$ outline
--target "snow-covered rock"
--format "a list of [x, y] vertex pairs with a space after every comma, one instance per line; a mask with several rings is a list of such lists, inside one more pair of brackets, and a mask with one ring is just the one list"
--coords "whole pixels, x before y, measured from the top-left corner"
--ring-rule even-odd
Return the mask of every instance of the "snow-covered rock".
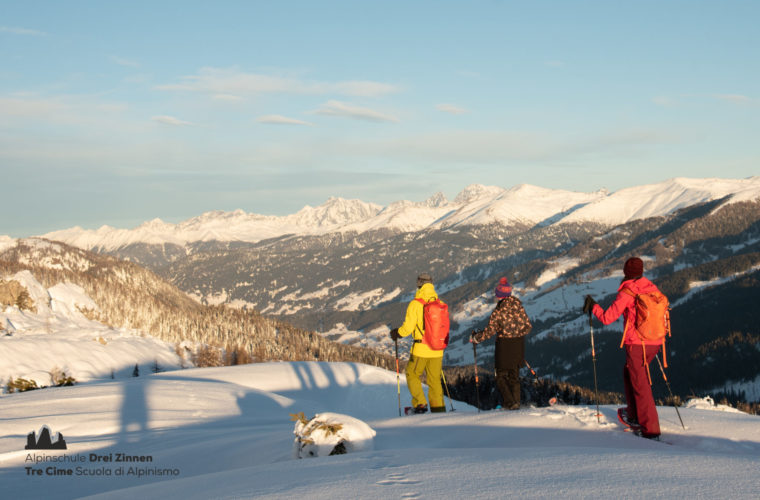
[[336, 455], [362, 451], [369, 451], [373, 449], [373, 440], [376, 433], [367, 423], [350, 416], [336, 413], [326, 412], [315, 415], [312, 419], [306, 419], [303, 413], [294, 416], [296, 420], [294, 429], [293, 458], [309, 458], [332, 455]]

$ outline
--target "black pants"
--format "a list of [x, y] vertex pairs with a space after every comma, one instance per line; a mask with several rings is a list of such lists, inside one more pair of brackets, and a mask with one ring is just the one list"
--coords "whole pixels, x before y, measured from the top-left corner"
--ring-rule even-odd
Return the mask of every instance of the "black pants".
[[496, 384], [502, 398], [504, 408], [509, 409], [510, 407], [519, 406], [520, 402], [520, 390], [519, 371], [524, 361], [525, 344], [524, 337], [512, 338], [502, 338], [500, 337], [496, 339], [495, 352]]

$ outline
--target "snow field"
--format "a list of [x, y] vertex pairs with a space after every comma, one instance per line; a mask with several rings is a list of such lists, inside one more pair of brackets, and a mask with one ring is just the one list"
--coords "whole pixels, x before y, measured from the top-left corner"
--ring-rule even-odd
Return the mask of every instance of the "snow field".
[[[584, 497], [643, 497], [756, 498], [760, 452], [760, 421], [758, 417], [712, 407], [707, 400], [679, 409], [688, 429], [682, 430], [673, 407], [658, 408], [664, 437], [670, 444], [648, 441], [622, 431], [613, 406], [603, 406], [600, 424], [592, 407], [557, 405], [553, 407], [481, 412], [460, 402], [454, 402], [455, 412], [398, 417], [396, 373], [356, 363], [293, 362], [182, 370], [143, 377], [7, 395], [2, 398], [4, 426], [0, 442], [0, 481], [8, 498], [109, 498], [401, 498], [504, 498], [512, 495], [529, 498]], [[175, 476], [28, 477], [25, 472], [25, 436], [44, 425], [65, 437], [70, 455], [115, 454], [150, 456], [153, 462], [136, 466], [180, 471]], [[294, 423], [287, 414], [300, 412], [309, 417], [321, 412], [334, 412], [360, 419], [376, 432], [373, 450], [344, 455], [298, 460], [292, 458]], [[86, 469], [115, 470], [119, 464], [84, 463]], [[402, 377], [402, 405], [409, 397]]]
[[69, 283], [60, 283], [46, 290], [28, 271], [23, 271], [9, 278], [20, 282], [28, 290], [36, 308], [36, 312], [9, 307], [0, 310], [0, 325], [6, 328], [0, 336], [0, 381], [4, 390], [9, 379], [23, 378], [35, 381], [38, 386], [52, 385], [51, 372], [58, 368], [79, 382], [110, 378], [113, 374], [115, 378], [131, 377], [135, 364], [139, 365], [140, 375], [146, 375], [157, 365], [160, 370], [171, 370], [193, 365], [190, 361], [180, 358], [175, 351], [175, 346], [137, 331], [124, 328], [115, 329], [98, 322], [87, 319], [81, 311], [85, 309], [97, 310], [97, 306], [79, 286]]

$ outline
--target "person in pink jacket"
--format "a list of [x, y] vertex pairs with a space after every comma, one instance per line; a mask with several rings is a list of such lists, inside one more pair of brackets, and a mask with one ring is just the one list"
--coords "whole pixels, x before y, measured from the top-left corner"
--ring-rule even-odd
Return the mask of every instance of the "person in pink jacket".
[[586, 315], [590, 312], [605, 325], [612, 323], [622, 315], [624, 319], [624, 332], [621, 346], [625, 348], [626, 360], [623, 371], [623, 378], [627, 407], [617, 410], [621, 421], [632, 428], [636, 434], [649, 439], [659, 439], [660, 431], [658, 415], [651, 388], [651, 380], [649, 365], [659, 351], [662, 341], [642, 341], [635, 329], [636, 319], [635, 295], [654, 291], [658, 289], [650, 280], [643, 276], [643, 261], [637, 257], [631, 257], [624, 264], [624, 277], [618, 289], [617, 296], [611, 305], [605, 310], [588, 294], [585, 299], [583, 310]]

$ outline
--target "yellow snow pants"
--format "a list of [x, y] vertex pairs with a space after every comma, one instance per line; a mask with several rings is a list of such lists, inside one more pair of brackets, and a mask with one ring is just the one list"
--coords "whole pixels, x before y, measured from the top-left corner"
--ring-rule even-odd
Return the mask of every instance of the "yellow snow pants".
[[441, 379], [442, 365], [443, 357], [428, 358], [411, 355], [405, 371], [408, 389], [412, 397], [412, 406], [427, 405], [420, 377], [425, 373], [428, 386], [428, 396], [430, 403], [430, 412], [445, 412], [445, 406]]

